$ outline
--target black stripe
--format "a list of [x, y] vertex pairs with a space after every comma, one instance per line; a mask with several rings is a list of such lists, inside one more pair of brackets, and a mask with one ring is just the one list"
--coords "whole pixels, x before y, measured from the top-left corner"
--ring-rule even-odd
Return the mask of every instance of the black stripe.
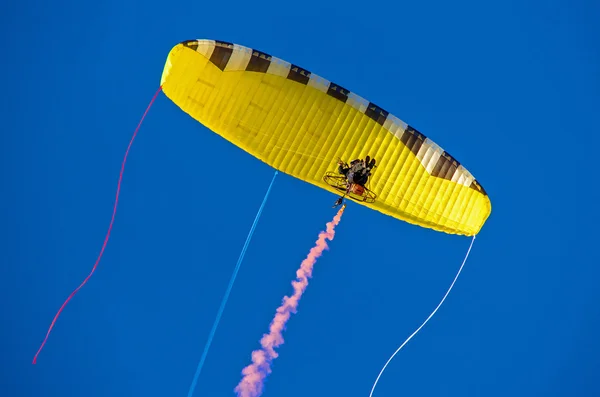
[[460, 163], [448, 153], [444, 151], [438, 160], [431, 174], [432, 176], [439, 177], [444, 179], [451, 180]]
[[407, 126], [407, 128], [401, 137], [401, 141], [412, 153], [416, 155], [419, 151], [422, 145], [426, 138], [422, 133], [410, 126]]
[[469, 187], [481, 193], [486, 196], [487, 196], [487, 193], [483, 187], [475, 180], [473, 180], [470, 185]]
[[374, 120], [381, 125], [383, 125], [389, 114], [389, 112], [388, 112], [371, 102], [370, 102], [366, 109], [365, 114], [369, 117]]
[[245, 70], [250, 71], [264, 73], [267, 71], [270, 65], [272, 57], [265, 53], [253, 49], [252, 55], [248, 64]]
[[306, 85], [308, 84], [310, 78], [311, 72], [296, 65], [292, 64], [290, 68], [290, 70], [288, 74], [287, 79], [289, 79], [300, 83]]
[[196, 51], [199, 45], [198, 41], [196, 40], [188, 40], [181, 43], [182, 45], [195, 51]]
[[334, 83], [330, 83], [327, 93], [329, 95], [345, 103], [347, 101], [350, 91]]
[[215, 40], [215, 47], [210, 59], [211, 62], [216, 65], [219, 69], [224, 70], [230, 58], [233, 51], [233, 44], [228, 42], [221, 41]]

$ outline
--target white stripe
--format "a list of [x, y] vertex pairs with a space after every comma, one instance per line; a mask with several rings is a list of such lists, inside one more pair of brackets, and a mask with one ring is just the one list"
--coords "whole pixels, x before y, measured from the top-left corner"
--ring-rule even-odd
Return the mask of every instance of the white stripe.
[[442, 148], [434, 142], [427, 137], [423, 146], [427, 146], [431, 153], [427, 161], [424, 165], [428, 173], [431, 174], [436, 164], [443, 152]]
[[386, 124], [389, 120], [389, 126], [385, 128], [396, 137], [400, 137], [403, 131], [398, 124], [393, 121], [388, 119], [387, 121], [386, 119]]
[[460, 178], [462, 174], [461, 170], [461, 166], [459, 164], [459, 166], [455, 171], [451, 179], [452, 182], [457, 183]]
[[327, 80], [313, 73], [310, 77], [308, 84], [308, 85], [326, 93], [328, 89], [330, 82]]
[[389, 114], [388, 116], [384, 122], [383, 124], [383, 128], [389, 131], [391, 127], [393, 124], [393, 120], [390, 119]]
[[427, 144], [427, 139], [421, 146], [416, 156], [423, 166], [423, 167], [427, 169], [428, 165], [431, 161], [432, 158], [436, 152], [435, 148], [430, 145]]
[[459, 184], [469, 187], [473, 179], [473, 176], [461, 165], [460, 165], [453, 176], [452, 181]]
[[368, 101], [352, 92], [351, 91], [348, 95], [347, 103], [359, 111], [359, 112], [364, 113], [367, 108], [369, 101]]
[[275, 75], [287, 78], [291, 67], [291, 64], [276, 57], [272, 57], [271, 62], [267, 71], [265, 72], [268, 74]]
[[251, 58], [252, 52], [249, 48], [235, 44], [234, 43], [233, 51], [227, 64], [224, 71], [236, 71], [245, 70]]
[[196, 51], [204, 56], [209, 59], [211, 57], [215, 47], [215, 41], [213, 40], [199, 40], [198, 42], [198, 46]]
[[391, 114], [389, 114], [387, 118], [388, 121], [389, 119], [392, 123], [392, 125], [395, 125], [403, 131], [406, 130], [407, 126], [407, 124], [405, 123], [397, 117]]

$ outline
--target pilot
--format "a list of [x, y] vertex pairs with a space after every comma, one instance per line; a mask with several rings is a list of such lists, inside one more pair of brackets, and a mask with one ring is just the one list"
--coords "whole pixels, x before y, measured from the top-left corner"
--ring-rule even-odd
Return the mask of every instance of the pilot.
[[[372, 170], [375, 166], [376, 160], [369, 157], [371, 156], [366, 156], [365, 160], [356, 159], [352, 160], [349, 166], [341, 160], [338, 163], [338, 172], [346, 177], [348, 187], [352, 184], [356, 184], [365, 187]], [[339, 197], [332, 207], [334, 208], [340, 205], [343, 201], [343, 197]]]

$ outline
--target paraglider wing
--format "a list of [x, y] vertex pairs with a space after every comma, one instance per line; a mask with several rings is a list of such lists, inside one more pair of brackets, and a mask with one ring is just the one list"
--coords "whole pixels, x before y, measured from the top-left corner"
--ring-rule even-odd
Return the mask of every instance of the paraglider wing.
[[300, 67], [260, 51], [235, 44], [216, 40], [190, 40], [178, 44], [172, 48], [167, 58], [161, 81], [164, 93], [185, 112], [211, 130], [252, 155], [282, 172], [332, 192], [338, 192], [322, 179], [327, 172], [336, 170], [338, 158], [346, 159], [363, 158], [367, 155], [377, 159], [377, 173], [370, 180], [370, 189], [378, 195], [376, 201], [359, 203], [406, 222], [448, 233], [468, 235], [477, 234], [491, 212], [491, 203], [484, 189], [459, 162], [423, 134], [375, 104], [362, 98], [343, 87]]

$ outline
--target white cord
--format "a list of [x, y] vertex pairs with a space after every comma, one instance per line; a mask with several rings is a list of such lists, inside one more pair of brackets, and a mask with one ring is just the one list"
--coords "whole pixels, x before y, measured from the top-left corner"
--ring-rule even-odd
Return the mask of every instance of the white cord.
[[413, 332], [392, 355], [385, 364], [381, 370], [374, 383], [371, 390], [369, 397], [372, 397], [375, 388], [382, 374], [390, 362], [394, 357], [406, 344], [409, 340], [413, 338], [427, 322], [428, 322], [441, 306], [452, 289], [460, 274], [465, 264], [470, 253], [472, 247], [475, 240], [475, 236], [473, 236], [471, 243], [464, 259], [452, 283], [444, 296], [438, 305], [435, 309], [416, 331]]

